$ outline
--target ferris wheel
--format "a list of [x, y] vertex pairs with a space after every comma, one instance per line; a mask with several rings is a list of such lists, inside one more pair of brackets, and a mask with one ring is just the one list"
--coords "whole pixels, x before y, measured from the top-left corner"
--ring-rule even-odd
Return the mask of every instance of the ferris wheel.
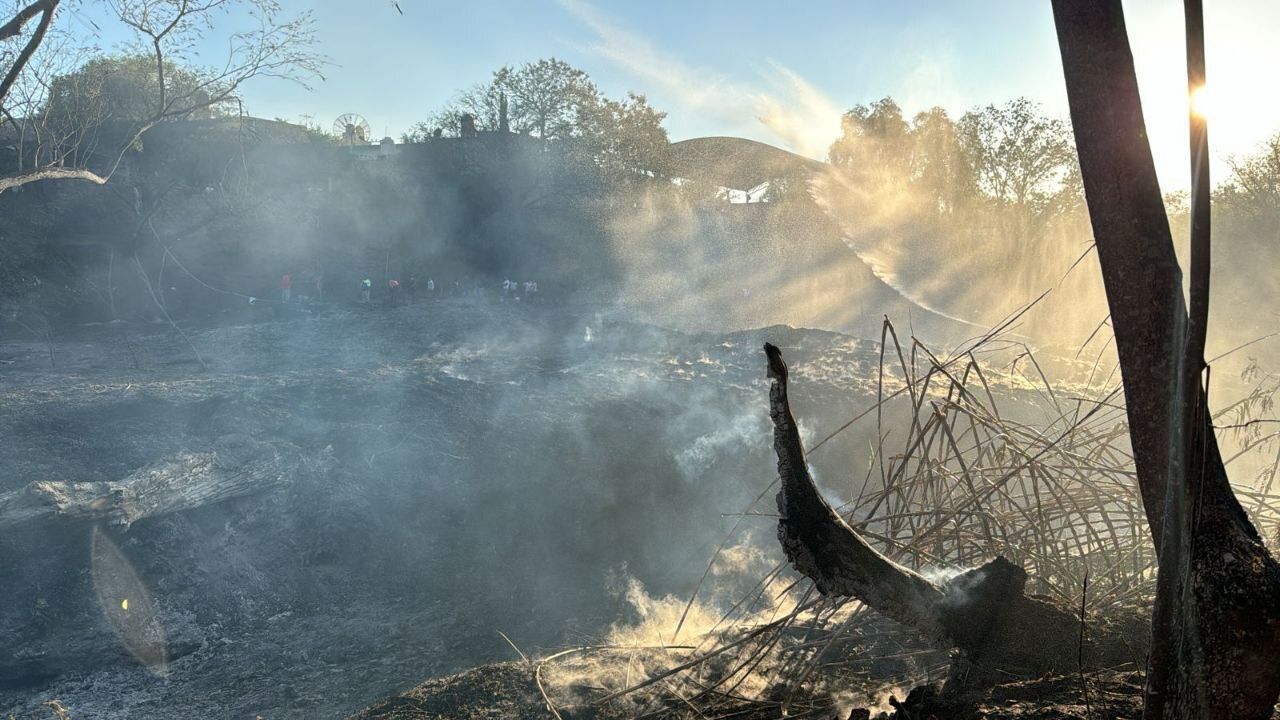
[[368, 143], [370, 138], [370, 127], [367, 121], [357, 113], [347, 113], [338, 117], [334, 122], [332, 132], [343, 145], [349, 146]]

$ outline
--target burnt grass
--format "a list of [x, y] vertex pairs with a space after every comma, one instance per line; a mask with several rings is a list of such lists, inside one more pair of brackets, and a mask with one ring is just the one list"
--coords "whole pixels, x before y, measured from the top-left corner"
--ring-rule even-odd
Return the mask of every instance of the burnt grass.
[[[1087, 679], [1061, 676], [1005, 684], [959, 696], [943, 696], [936, 686], [925, 685], [848, 706], [821, 696], [784, 714], [781, 703], [765, 701], [729, 702], [718, 706], [713, 717], [730, 717], [742, 720], [772, 720], [786, 716], [820, 718], [827, 720], [926, 720], [931, 718], [951, 720], [1136, 720], [1141, 717], [1142, 674], [1135, 671], [1092, 672]], [[513, 662], [483, 666], [458, 674], [430, 680], [401, 695], [382, 700], [351, 716], [348, 720], [432, 720], [440, 718], [479, 719], [553, 717], [535, 679], [533, 667], [525, 663]], [[607, 706], [597, 707], [585, 697], [580, 705], [556, 706], [556, 712], [565, 720], [620, 720], [634, 715]], [[646, 713], [646, 717], [668, 720], [699, 717], [692, 709], [674, 704]]]
[[[149, 589], [170, 650], [166, 675], [140, 666], [114, 637], [92, 590], [88, 525], [66, 521], [0, 528], [0, 709], [0, 717], [48, 717], [55, 698], [77, 718], [118, 718], [225, 717], [338, 717], [432, 677], [515, 656], [499, 629], [525, 648], [555, 647], [593, 635], [625, 614], [616, 578], [633, 574], [655, 593], [689, 593], [728, 523], [719, 514], [739, 509], [772, 479], [757, 352], [762, 334], [692, 335], [604, 319], [588, 311], [444, 302], [397, 308], [339, 306], [263, 314], [251, 321], [184, 328], [209, 368], [203, 371], [186, 342], [165, 325], [103, 325], [55, 332], [53, 367], [45, 344], [16, 335], [0, 341], [0, 493], [37, 480], [110, 481], [171, 453], [214, 451], [232, 434], [289, 443], [310, 454], [332, 453], [332, 469], [275, 492], [140, 521], [129, 528], [105, 528]], [[870, 347], [830, 333], [770, 329], [853, 373]], [[832, 421], [859, 400], [841, 386]]]
[[[216, 451], [233, 434], [292, 444], [308, 453], [333, 455], [327, 471], [277, 491], [105, 529], [148, 587], [170, 650], [165, 673], [138, 664], [114, 635], [93, 593], [87, 524], [68, 521], [0, 527], [0, 718], [48, 718], [55, 699], [76, 718], [334, 718], [527, 717], [549, 713], [529, 674], [498, 630], [529, 652], [583, 643], [627, 615], [617, 578], [634, 575], [654, 594], [689, 594], [732, 518], [774, 478], [761, 344], [764, 339], [790, 348], [792, 363], [809, 369], [795, 396], [813, 427], [834, 427], [865, 407], [874, 392], [875, 345], [833, 333], [777, 327], [740, 333], [692, 334], [602, 317], [592, 310], [438, 302], [395, 308], [336, 306], [260, 311], [252, 320], [184, 327], [208, 368], [200, 368], [188, 343], [165, 325], [104, 325], [55, 332], [52, 367], [46, 345], [23, 337], [0, 338], [0, 493], [36, 480], [110, 481], [174, 452]], [[1064, 680], [989, 699], [1010, 717], [1072, 717], [1033, 714], [1033, 707], [1075, 707], [1071, 681]], [[866, 449], [867, 437], [851, 434], [815, 463], [821, 474], [841, 478]], [[1132, 705], [1127, 676], [1093, 678]], [[742, 706], [743, 717], [773, 717], [777, 707]], [[587, 703], [565, 715], [611, 717]], [[1134, 716], [1104, 713], [1101, 687], [1091, 717]], [[776, 553], [769, 526], [761, 546]]]

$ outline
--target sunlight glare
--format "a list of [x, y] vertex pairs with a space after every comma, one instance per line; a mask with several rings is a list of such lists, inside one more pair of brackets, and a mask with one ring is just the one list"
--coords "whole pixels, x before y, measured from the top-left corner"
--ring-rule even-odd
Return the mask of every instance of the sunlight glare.
[[1190, 108], [1192, 113], [1197, 116], [1208, 120], [1212, 119], [1214, 111], [1214, 98], [1212, 90], [1207, 85], [1203, 85], [1190, 92]]

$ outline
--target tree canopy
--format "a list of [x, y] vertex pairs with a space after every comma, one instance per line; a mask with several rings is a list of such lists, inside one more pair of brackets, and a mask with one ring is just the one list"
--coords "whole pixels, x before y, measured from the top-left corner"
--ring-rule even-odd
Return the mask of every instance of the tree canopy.
[[1280, 132], [1277, 132], [1261, 145], [1255, 153], [1229, 159], [1229, 166], [1233, 175], [1220, 189], [1218, 199], [1231, 206], [1248, 214], [1258, 216], [1269, 215], [1273, 220], [1280, 216]]
[[570, 156], [590, 163], [604, 174], [613, 177], [660, 174], [662, 154], [669, 140], [662, 124], [667, 114], [652, 107], [644, 95], [631, 92], [618, 101], [605, 96], [583, 71], [555, 58], [545, 58], [514, 67], [507, 66], [494, 71], [489, 79], [460, 92], [452, 102], [402, 136], [405, 142], [424, 142], [440, 134], [455, 136], [461, 133], [462, 117], [470, 114], [478, 131], [500, 131], [502, 103], [506, 101], [508, 131], [562, 145]]
[[162, 97], [155, 59], [146, 55], [96, 56], [72, 72], [55, 77], [50, 85], [46, 109], [50, 123], [117, 121], [142, 123], [162, 110], [173, 117], [212, 117], [226, 112], [232, 104], [229, 98], [215, 99], [225, 94], [218, 86], [198, 70], [169, 61], [163, 63], [169, 108], [161, 108]]
[[866, 172], [869, 167], [910, 185], [913, 192], [929, 197], [941, 209], [953, 211], [967, 204], [985, 203], [1020, 212], [1035, 221], [1020, 229], [1033, 229], [1043, 221], [1078, 205], [1079, 185], [1075, 177], [1075, 155], [1069, 126], [1061, 120], [1043, 115], [1036, 104], [1025, 98], [972, 110], [954, 121], [943, 108], [935, 107], [907, 121], [896, 101], [887, 97], [868, 105], [857, 105], [842, 116], [842, 134], [829, 149], [829, 160], [836, 166]]
[[[14, 3], [0, 29], [0, 56], [8, 60], [0, 78], [0, 128], [16, 139], [17, 154], [0, 169], [0, 191], [42, 179], [79, 179], [101, 184], [108, 180], [125, 155], [150, 128], [167, 120], [220, 114], [235, 101], [238, 88], [253, 77], [271, 76], [305, 83], [318, 75], [325, 60], [314, 52], [313, 25], [309, 13], [285, 19], [276, 0], [116, 0], [108, 4], [111, 17], [128, 35], [123, 55], [103, 53], [93, 30], [78, 28], [63, 20], [65, 0], [33, 0]], [[223, 57], [205, 68], [192, 62], [192, 50], [209, 31], [216, 18], [238, 10], [255, 20], [256, 27], [230, 35]], [[105, 143], [97, 129], [112, 120], [127, 129]]]

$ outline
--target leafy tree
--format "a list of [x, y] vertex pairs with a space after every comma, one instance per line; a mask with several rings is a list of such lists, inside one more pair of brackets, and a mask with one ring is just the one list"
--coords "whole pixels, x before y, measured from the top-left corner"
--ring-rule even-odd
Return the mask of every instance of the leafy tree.
[[1020, 208], [1041, 219], [1057, 212], [1060, 208], [1054, 202], [1076, 159], [1069, 127], [1063, 121], [1042, 115], [1037, 105], [1026, 98], [1019, 98], [999, 107], [992, 105], [965, 114], [959, 121], [960, 136], [979, 188], [996, 202]]
[[591, 160], [605, 175], [618, 178], [660, 174], [661, 154], [668, 143], [667, 131], [661, 125], [667, 113], [652, 108], [643, 95], [629, 92], [624, 100], [614, 101], [597, 94], [579, 106], [575, 123], [576, 145], [580, 152]]
[[522, 64], [519, 68], [503, 67], [495, 71], [489, 80], [475, 85], [462, 92], [449, 104], [426, 121], [415, 126], [413, 137], [430, 137], [436, 127], [453, 136], [459, 135], [461, 117], [467, 113], [474, 118], [478, 130], [495, 131], [499, 129], [501, 104], [505, 96], [508, 104], [508, 117], [511, 131], [547, 140], [562, 139], [575, 135], [581, 107], [596, 100], [599, 94], [586, 73], [555, 57]]
[[73, 71], [54, 77], [49, 84], [46, 102], [40, 110], [40, 129], [49, 136], [66, 138], [72, 164], [88, 163], [101, 146], [109, 152], [126, 140], [135, 140], [140, 128], [162, 121], [211, 118], [228, 112], [234, 106], [229, 96], [218, 102], [215, 98], [226, 94], [199, 71], [166, 60], [163, 75], [168, 92], [162, 95], [154, 58], [146, 55], [95, 56]]
[[879, 168], [885, 171], [905, 174], [910, 161], [909, 139], [910, 127], [903, 117], [901, 109], [892, 98], [886, 97], [869, 105], [857, 105], [842, 116], [842, 135], [832, 146], [829, 152], [830, 163], [839, 167]]
[[[133, 34], [125, 57], [108, 58], [97, 49], [93, 37], [58, 24], [64, 0], [25, 0], [11, 4], [10, 20], [0, 25], [0, 56], [7, 60], [0, 82], [0, 123], [19, 140], [15, 164], [0, 169], [0, 191], [42, 179], [80, 179], [103, 185], [142, 135], [159, 123], [203, 112], [215, 113], [233, 101], [240, 85], [255, 77], [281, 77], [304, 83], [317, 75], [324, 61], [311, 50], [315, 42], [309, 13], [285, 20], [276, 0], [114, 0], [109, 4], [114, 20]], [[208, 69], [190, 67], [188, 52], [206, 34], [217, 16], [239, 8], [259, 22], [256, 28], [231, 35], [224, 58]], [[113, 138], [106, 152], [94, 152], [100, 139], [94, 130], [109, 118], [130, 120], [131, 129], [120, 138]]]
[[1024, 98], [967, 112], [955, 123], [942, 108], [932, 108], [907, 121], [896, 101], [887, 97], [868, 105], [857, 105], [842, 117], [843, 134], [833, 144], [829, 152], [830, 163], [903, 186], [934, 199], [939, 209], [954, 211], [973, 201], [985, 199], [1041, 219], [1055, 216], [1079, 205], [1080, 191], [1074, 172], [1074, 151], [1068, 126], [1062, 121], [1042, 115], [1034, 103]]
[[1280, 215], [1280, 132], [1277, 132], [1264, 143], [1255, 154], [1231, 158], [1228, 163], [1234, 177], [1220, 189], [1218, 200], [1236, 210], [1255, 217], [1268, 216], [1273, 219]]
[[209, 117], [223, 114], [233, 107], [232, 100], [198, 71], [165, 60], [164, 78], [167, 85], [169, 108], [161, 108], [160, 80], [153, 57], [142, 55], [95, 57], [73, 72], [55, 77], [49, 88], [46, 113], [50, 123], [74, 123], [92, 120], [127, 122], [133, 124], [144, 122], [162, 110], [168, 118]]
[[661, 175], [662, 153], [669, 140], [662, 124], [667, 114], [652, 107], [643, 94], [629, 93], [621, 101], [605, 97], [583, 72], [558, 59], [550, 58], [496, 70], [488, 81], [472, 86], [427, 120], [418, 123], [402, 136], [406, 142], [422, 142], [434, 137], [437, 132], [453, 136], [460, 134], [462, 115], [471, 115], [479, 131], [499, 130], [502, 102], [506, 100], [509, 130], [563, 146], [567, 156], [591, 166], [588, 181]]
[[[1280, 281], [1273, 269], [1280, 260], [1280, 132], [1261, 145], [1255, 153], [1231, 158], [1228, 163], [1233, 174], [1215, 191], [1213, 198], [1213, 230], [1219, 241], [1215, 244], [1214, 253], [1220, 267], [1230, 267], [1231, 272], [1219, 272], [1214, 285], [1215, 307], [1235, 309], [1256, 305], [1259, 298], [1274, 297], [1280, 290]], [[1267, 322], [1260, 312], [1241, 322], [1237, 315], [1229, 327], [1240, 332], [1263, 334]], [[1190, 215], [1185, 206], [1170, 214], [1184, 224]]]
[[509, 94], [512, 127], [544, 140], [569, 137], [573, 134], [579, 107], [594, 100], [599, 92], [584, 72], [555, 57], [524, 64], [517, 71], [509, 72], [500, 79], [495, 72], [495, 86]]
[[510, 93], [513, 70], [505, 66], [494, 72], [488, 81], [476, 84], [458, 94], [454, 100], [426, 120], [415, 124], [404, 136], [405, 142], [422, 142], [434, 136], [437, 130], [448, 136], [458, 136], [461, 132], [461, 119], [463, 115], [471, 115], [478, 130], [493, 131], [499, 130], [502, 98]]
[[918, 114], [908, 123], [901, 109], [892, 98], [887, 97], [868, 105], [857, 105], [842, 117], [843, 134], [833, 144], [829, 152], [831, 164], [863, 175], [865, 182], [889, 183], [900, 190], [909, 187], [911, 195], [929, 198], [937, 210], [952, 212], [969, 203], [978, 195], [974, 170], [965, 152], [960, 130], [944, 109], [937, 107]]
[[[1002, 298], [1033, 296], [1058, 283], [1082, 251], [1072, 240], [1084, 232], [1083, 197], [1071, 139], [1064, 122], [1043, 116], [1032, 102], [1022, 99], [965, 113], [958, 122], [937, 106], [907, 119], [896, 101], [887, 97], [868, 105], [856, 106], [843, 116], [843, 133], [832, 145], [828, 156], [836, 171], [816, 185], [815, 198], [845, 229], [845, 239], [875, 271], [923, 306], [989, 322], [1005, 311]], [[1003, 270], [998, 278], [991, 274], [993, 262]], [[1101, 310], [1101, 296], [1089, 298]]]
[[911, 128], [911, 172], [920, 190], [936, 201], [939, 211], [954, 212], [976, 195], [976, 180], [974, 171], [964, 155], [960, 131], [944, 109], [935, 107], [914, 117]]

